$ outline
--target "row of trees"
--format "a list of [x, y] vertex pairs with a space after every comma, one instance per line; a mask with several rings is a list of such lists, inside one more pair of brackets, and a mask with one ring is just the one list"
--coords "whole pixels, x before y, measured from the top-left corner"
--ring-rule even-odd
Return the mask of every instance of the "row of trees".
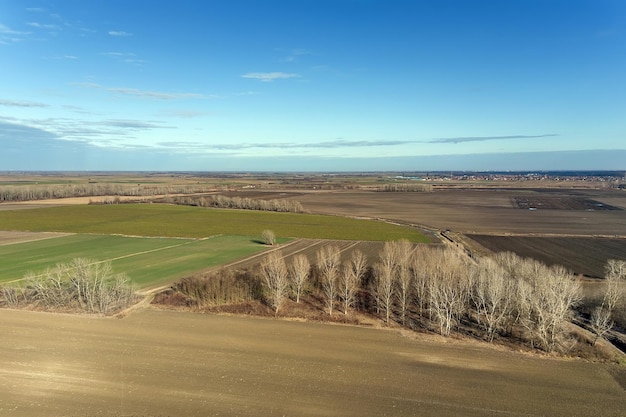
[[[316, 263], [311, 267], [305, 255], [296, 255], [288, 266], [280, 252], [272, 252], [261, 263], [260, 273], [267, 302], [277, 314], [285, 298], [291, 297], [298, 303], [303, 292], [309, 289], [322, 295], [329, 316], [339, 307], [346, 315], [354, 305], [369, 306], [369, 311], [380, 316], [388, 324], [395, 322], [411, 328], [420, 327], [433, 329], [445, 336], [462, 327], [474, 333], [478, 332], [490, 342], [498, 335], [518, 337], [549, 352], [558, 348], [563, 340], [564, 326], [573, 308], [581, 299], [580, 283], [572, 273], [559, 266], [549, 267], [535, 260], [522, 258], [512, 253], [503, 253], [473, 261], [456, 249], [448, 247], [418, 247], [406, 241], [386, 243], [376, 263], [369, 269], [364, 255], [357, 250], [342, 264], [340, 250], [335, 246], [325, 246], [317, 252]], [[608, 296], [606, 304], [614, 307], [620, 297]]]
[[264, 199], [253, 199], [245, 197], [229, 197], [222, 195], [210, 195], [208, 196], [179, 196], [167, 197], [163, 199], [164, 202], [172, 204], [190, 205], [194, 206], [205, 207], [223, 208], [280, 212], [302, 213], [304, 210], [300, 202], [294, 200], [280, 199], [262, 200]]
[[432, 192], [434, 187], [430, 184], [425, 184], [403, 183], [399, 183], [397, 184], [386, 184], [378, 188], [378, 191], [389, 192]]
[[34, 185], [6, 186], [0, 187], [0, 202], [13, 202], [62, 198], [79, 197], [104, 196], [148, 196], [178, 194], [187, 194], [214, 191], [215, 187], [208, 185], [165, 185], [143, 184], [107, 184], [109, 183], [97, 184], [89, 183], [85, 184]]
[[41, 274], [28, 273], [25, 277], [25, 286], [4, 286], [0, 290], [4, 304], [10, 307], [33, 305], [37, 308], [52, 311], [77, 311], [107, 315], [128, 307], [138, 299], [129, 279], [123, 274], [114, 274], [109, 262], [96, 262], [92, 260], [81, 258], [77, 258], [68, 263], [59, 264], [52, 268], [48, 268]]

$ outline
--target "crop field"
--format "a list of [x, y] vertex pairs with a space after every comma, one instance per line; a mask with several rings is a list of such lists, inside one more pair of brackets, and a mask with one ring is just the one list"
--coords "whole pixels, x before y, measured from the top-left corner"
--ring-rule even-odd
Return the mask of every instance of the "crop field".
[[121, 320], [19, 311], [3, 311], [0, 326], [4, 341], [0, 346], [0, 414], [15, 417], [55, 416], [267, 416], [556, 416], [623, 416], [626, 404], [623, 388], [612, 376], [616, 366], [588, 362], [542, 358], [469, 342], [460, 342], [424, 335], [417, 338], [406, 337], [397, 332], [374, 329], [254, 318], [198, 314], [148, 309], [137, 311]]
[[76, 257], [88, 258], [97, 261], [110, 261], [115, 273], [125, 272], [140, 288], [179, 278], [187, 274], [233, 261], [266, 249], [267, 247], [257, 242], [254, 238], [242, 236], [221, 236], [205, 239], [148, 238], [99, 235], [76, 234], [74, 235], [0, 246], [0, 282], [20, 280], [29, 271], [36, 273], [58, 263], [65, 263]]
[[[388, 219], [413, 224], [424, 225], [442, 230], [450, 229], [460, 233], [498, 233], [539, 234], [626, 236], [626, 192], [618, 190], [585, 190], [549, 192], [533, 190], [492, 189], [488, 190], [449, 190], [426, 193], [392, 193], [357, 191], [331, 192], [315, 192], [293, 197], [312, 213], [334, 214]], [[527, 196], [541, 196], [545, 198], [547, 193], [550, 197], [569, 196], [596, 201], [600, 204], [610, 205], [620, 210], [522, 210], [516, 208], [513, 203], [514, 197]]]
[[24, 210], [4, 211], [0, 217], [0, 230], [49, 231], [76, 233], [117, 234], [146, 236], [202, 238], [221, 234], [230, 235], [260, 236], [263, 230], [272, 229], [278, 237], [300, 237], [307, 238], [384, 241], [404, 238], [417, 242], [428, 242], [430, 239], [415, 229], [383, 222], [343, 218], [344, 217], [286, 213], [264, 212], [246, 210], [212, 209], [155, 204], [124, 204], [120, 205], [95, 205], [54, 207]]
[[601, 203], [595, 200], [586, 198], [566, 196], [567, 197], [549, 197], [533, 195], [534, 196], [517, 196], [513, 197], [513, 203], [516, 208], [522, 209], [539, 210], [537, 209], [562, 210], [582, 210], [586, 211], [607, 210], [621, 210], [623, 209], [605, 203]]
[[552, 237], [504, 236], [482, 235], [466, 235], [488, 249], [494, 252], [513, 252], [523, 257], [533, 258], [549, 265], [562, 265], [576, 273], [592, 277], [604, 277], [604, 265], [608, 259], [617, 259], [626, 260], [626, 239], [592, 238]]

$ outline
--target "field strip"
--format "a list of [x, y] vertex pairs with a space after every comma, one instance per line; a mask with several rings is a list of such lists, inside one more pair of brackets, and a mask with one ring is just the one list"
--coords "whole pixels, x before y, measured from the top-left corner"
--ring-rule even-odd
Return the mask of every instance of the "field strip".
[[[292, 252], [288, 252], [285, 256], [291, 256], [306, 250], [323, 242], [323, 240], [315, 239], [294, 239], [294, 240], [283, 245], [280, 245], [270, 250], [263, 251], [229, 263], [215, 266], [203, 271], [207, 272], [223, 268], [231, 268], [239, 265], [242, 267], [248, 266], [258, 262], [257, 259], [261, 258], [272, 252], [281, 251], [286, 248], [290, 248], [293, 246], [298, 246], [307, 243], [302, 249], [298, 249]], [[145, 288], [137, 292], [142, 295], [147, 296], [155, 294], [170, 287], [172, 283], [151, 288]]]
[[73, 235], [75, 233], [49, 232], [24, 232], [4, 231], [0, 231], [0, 246], [3, 246], [31, 242]]
[[[213, 237], [205, 237], [207, 238], [195, 239], [186, 239], [189, 240], [179, 244], [143, 251], [137, 252], [116, 257], [97, 261], [91, 263], [88, 265], [95, 265], [126, 258], [147, 254], [179, 247], [187, 245], [195, 242], [207, 240]], [[7, 284], [24, 281], [26, 277], [13, 280], [4, 282], [4, 284]], [[41, 277], [45, 275], [45, 273], [42, 274], [29, 276], [28, 279]]]

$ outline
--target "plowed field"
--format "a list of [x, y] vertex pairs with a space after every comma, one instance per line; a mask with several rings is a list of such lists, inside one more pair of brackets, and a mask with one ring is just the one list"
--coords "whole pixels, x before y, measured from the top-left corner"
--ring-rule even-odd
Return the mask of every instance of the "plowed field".
[[626, 260], [626, 239], [582, 238], [560, 237], [495, 236], [487, 235], [466, 235], [488, 249], [495, 252], [513, 252], [523, 257], [533, 258], [549, 265], [562, 265], [574, 272], [592, 277], [603, 277], [605, 265], [608, 259], [617, 259]]
[[88, 417], [151, 416], [507, 416], [623, 416], [626, 405], [624, 390], [611, 376], [612, 366], [585, 362], [540, 358], [497, 349], [482, 344], [425, 336], [412, 339], [391, 331], [266, 319], [141, 310], [121, 320], [17, 311], [2, 311], [0, 323], [0, 415], [15, 417], [56, 416]]

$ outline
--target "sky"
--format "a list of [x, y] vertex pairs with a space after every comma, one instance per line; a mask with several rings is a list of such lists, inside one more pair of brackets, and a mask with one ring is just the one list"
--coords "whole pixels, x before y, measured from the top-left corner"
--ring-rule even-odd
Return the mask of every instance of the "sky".
[[0, 0], [0, 170], [233, 171], [563, 170], [626, 170], [626, 0], [439, 0], [435, 1], [367, 0]]

